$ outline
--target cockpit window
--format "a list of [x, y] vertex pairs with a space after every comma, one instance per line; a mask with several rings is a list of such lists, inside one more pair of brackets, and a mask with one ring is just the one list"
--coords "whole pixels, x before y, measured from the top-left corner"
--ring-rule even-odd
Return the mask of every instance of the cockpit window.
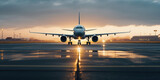
[[76, 27], [76, 29], [82, 29], [82, 27]]

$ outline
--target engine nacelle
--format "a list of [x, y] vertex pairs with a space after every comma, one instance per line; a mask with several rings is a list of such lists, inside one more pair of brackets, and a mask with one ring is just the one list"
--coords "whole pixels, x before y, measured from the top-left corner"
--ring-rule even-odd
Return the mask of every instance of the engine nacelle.
[[92, 39], [93, 42], [97, 42], [98, 41], [98, 37], [97, 36], [93, 36]]
[[67, 41], [67, 37], [65, 36], [63, 36], [59, 39], [63, 42], [66, 42]]

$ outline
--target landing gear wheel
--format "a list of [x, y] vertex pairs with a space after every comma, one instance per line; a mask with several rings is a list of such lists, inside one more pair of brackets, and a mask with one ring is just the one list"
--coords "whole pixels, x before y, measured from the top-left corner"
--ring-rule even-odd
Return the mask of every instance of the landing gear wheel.
[[80, 41], [79, 43], [78, 41], [78, 45], [81, 45]]
[[90, 37], [88, 37], [88, 42], [87, 40], [86, 45], [90, 45], [91, 43], [89, 40]]
[[81, 43], [78, 43], [78, 45], [81, 45]]
[[68, 45], [72, 45], [72, 42], [68, 42]]
[[79, 39], [78, 41], [78, 45], [81, 45], [81, 41]]
[[92, 42], [87, 42], [86, 45], [90, 45], [91, 43]]

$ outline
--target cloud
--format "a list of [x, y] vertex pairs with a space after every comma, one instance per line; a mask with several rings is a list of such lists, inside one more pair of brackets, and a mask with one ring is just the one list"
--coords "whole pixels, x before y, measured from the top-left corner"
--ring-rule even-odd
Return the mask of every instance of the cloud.
[[85, 26], [90, 26], [88, 27], [96, 26], [113, 25], [123, 26], [126, 25], [159, 25], [160, 23], [160, 0], [0, 0], [0, 25], [4, 25], [7, 27], [14, 27], [23, 28], [27, 26], [44, 26], [51, 25], [59, 27], [72, 27], [77, 24], [77, 15], [78, 11], [81, 11], [82, 17], [81, 23]]

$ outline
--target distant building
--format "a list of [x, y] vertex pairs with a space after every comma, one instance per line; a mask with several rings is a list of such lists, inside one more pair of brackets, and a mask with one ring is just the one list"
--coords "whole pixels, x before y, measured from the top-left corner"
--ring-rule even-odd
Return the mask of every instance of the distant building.
[[9, 41], [24, 41], [28, 39], [22, 38], [16, 38], [8, 37], [4, 40]]
[[160, 41], [159, 37], [157, 36], [133, 36], [131, 39], [131, 41]]
[[11, 37], [7, 37], [6, 40], [12, 40], [14, 38]]

